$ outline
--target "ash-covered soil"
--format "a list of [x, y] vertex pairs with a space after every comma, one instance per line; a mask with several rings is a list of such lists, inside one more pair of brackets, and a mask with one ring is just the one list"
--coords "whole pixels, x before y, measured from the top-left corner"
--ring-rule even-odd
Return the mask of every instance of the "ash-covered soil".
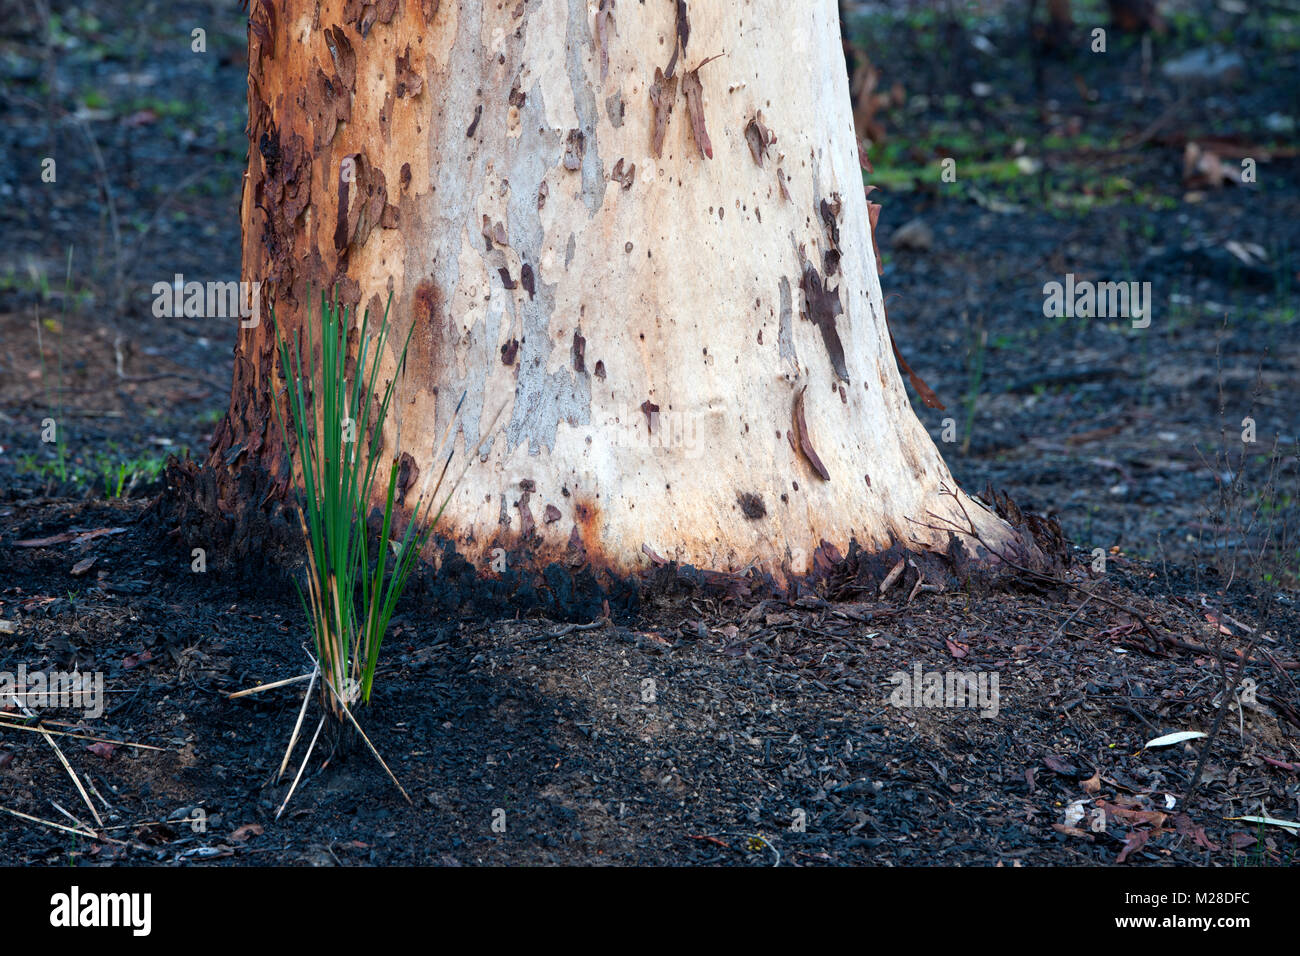
[[[831, 587], [792, 601], [649, 593], [606, 625], [582, 630], [523, 611], [449, 610], [421, 580], [399, 611], [363, 725], [413, 801], [409, 806], [366, 750], [318, 751], [279, 821], [288, 780], [275, 780], [304, 685], [231, 701], [230, 692], [308, 671], [301, 608], [282, 576], [191, 573], [189, 547], [145, 513], [168, 453], [202, 455], [227, 402], [233, 326], [151, 315], [154, 281], [238, 279], [238, 200], [246, 146], [244, 20], [204, 4], [53, 3], [54, 21], [11, 3], [0, 23], [0, 173], [0, 668], [102, 670], [108, 705], [98, 718], [47, 712], [54, 736], [103, 820], [97, 841], [0, 812], [0, 863], [508, 863], [929, 864], [1292, 864], [1297, 837], [1231, 816], [1300, 817], [1300, 696], [1295, 685], [1300, 350], [1294, 296], [1300, 199], [1294, 131], [1300, 112], [1300, 27], [1274, 5], [1165, 4], [1169, 30], [1150, 44], [1112, 31], [1107, 55], [1088, 54], [1084, 38], [1105, 5], [1076, 2], [1076, 47], [1035, 57], [1018, 4], [987, 3], [954, 19], [921, 4], [873, 7], [854, 28], [888, 88], [900, 82], [907, 96], [877, 113], [888, 136], [871, 148], [891, 326], [903, 352], [949, 407], [916, 407], [962, 486], [1003, 488], [1023, 507], [1053, 514], [1078, 548], [1068, 587], [1013, 577], [991, 591], [945, 580], [943, 591]], [[41, 734], [0, 725], [0, 808], [70, 827], [95, 824], [71, 778]], [[1043, 285], [1066, 278], [1151, 282], [1155, 307], [1148, 329], [1106, 317], [1045, 317]], [[997, 715], [965, 707], [893, 705], [891, 676], [918, 668], [998, 677]], [[1219, 44], [1241, 57], [1235, 69], [1189, 81], [1166, 73]], [[1196, 795], [1187, 799], [1205, 740], [1143, 750], [1146, 741], [1176, 731], [1214, 732]], [[1228, 168], [1256, 159], [1256, 183], [1216, 183], [1200, 168], [1206, 152]], [[65, 424], [63, 451], [40, 441], [47, 417]], [[181, 42], [197, 24], [208, 28], [207, 56]], [[44, 156], [58, 157], [58, 187], [40, 180]], [[938, 179], [943, 159], [956, 159], [957, 182]], [[1255, 421], [1256, 443], [1242, 442], [1244, 418]]]

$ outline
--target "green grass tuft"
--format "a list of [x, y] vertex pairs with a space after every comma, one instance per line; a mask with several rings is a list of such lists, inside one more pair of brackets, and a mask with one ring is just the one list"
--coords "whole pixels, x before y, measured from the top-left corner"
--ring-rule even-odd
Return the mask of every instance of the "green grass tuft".
[[[383, 463], [377, 445], [394, 396], [396, 378], [390, 379], [376, 398], [381, 359], [390, 329], [387, 306], [377, 331], [372, 331], [368, 310], [360, 325], [354, 362], [348, 362], [349, 311], [322, 294], [318, 325], [319, 361], [313, 361], [316, 352], [310, 311], [303, 325], [306, 335], [305, 360], [301, 333], [290, 345], [272, 311], [291, 424], [287, 426], [278, 401], [274, 405], [287, 449], [291, 427], [301, 479], [299, 519], [307, 552], [307, 587], [298, 589], [314, 635], [323, 698], [329, 712], [340, 718], [356, 701], [369, 702], [379, 651], [396, 605], [441, 510], [431, 517], [423, 492], [413, 508], [403, 535], [391, 541], [401, 449], [395, 446], [388, 461], [382, 525], [372, 561], [366, 519]], [[397, 360], [403, 367], [410, 332]], [[441, 478], [429, 497], [439, 494]]]

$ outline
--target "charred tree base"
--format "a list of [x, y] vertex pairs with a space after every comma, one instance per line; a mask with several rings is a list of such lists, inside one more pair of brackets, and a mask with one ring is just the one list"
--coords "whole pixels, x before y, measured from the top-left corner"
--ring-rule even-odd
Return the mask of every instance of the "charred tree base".
[[283, 485], [253, 462], [236, 471], [215, 469], [188, 459], [181, 461], [172, 456], [164, 471], [164, 489], [147, 511], [147, 519], [157, 524], [184, 552], [190, 562], [202, 560], [205, 572], [224, 583], [264, 591], [293, 593], [292, 580], [303, 560], [303, 548], [293, 504], [285, 499]]
[[[1008, 495], [987, 488], [984, 496], [991, 509], [1011, 528], [1010, 543], [992, 547], [951, 533], [945, 550], [919, 550], [895, 541], [885, 550], [868, 550], [851, 541], [846, 554], [825, 540], [815, 549], [807, 574], [788, 575], [784, 581], [756, 569], [729, 574], [651, 557], [651, 566], [638, 574], [620, 574], [581, 558], [539, 566], [526, 545], [501, 554], [498, 568], [480, 568], [461, 555], [452, 542], [435, 536], [435, 561], [422, 563], [402, 600], [401, 611], [487, 618], [541, 614], [556, 620], [583, 623], [606, 616], [627, 617], [646, 607], [666, 608], [700, 598], [744, 604], [769, 597], [791, 600], [811, 596], [833, 601], [912, 597], [924, 590], [985, 589], [1021, 580], [1023, 570], [1033, 570], [1036, 587], [1069, 567], [1071, 550], [1056, 520], [1022, 511]], [[291, 502], [283, 501], [279, 484], [266, 472], [250, 464], [233, 473], [172, 460], [167, 467], [165, 488], [148, 513], [187, 556], [202, 548], [209, 573], [222, 583], [274, 593], [281, 591], [296, 602], [293, 581], [304, 565], [303, 545]]]

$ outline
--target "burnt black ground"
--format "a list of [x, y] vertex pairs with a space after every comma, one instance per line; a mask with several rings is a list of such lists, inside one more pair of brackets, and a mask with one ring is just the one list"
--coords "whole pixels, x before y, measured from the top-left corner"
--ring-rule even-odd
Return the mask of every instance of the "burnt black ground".
[[[1189, 748], [1142, 751], [1143, 742], [1170, 729], [1210, 727], [1218, 688], [1209, 656], [1156, 645], [1132, 621], [1163, 619], [1182, 640], [1213, 641], [1191, 591], [1172, 580], [1144, 598], [1153, 571], [1118, 558], [1098, 594], [1134, 607], [1134, 616], [1098, 607], [1066, 621], [1078, 602], [1017, 591], [929, 594], [909, 604], [901, 590], [884, 600], [766, 602], [740, 607], [698, 599], [590, 631], [565, 630], [550, 622], [438, 618], [413, 605], [398, 617], [364, 725], [415, 803], [409, 807], [364, 750], [314, 764], [280, 822], [273, 819], [288, 784], [272, 782], [301, 700], [301, 685], [232, 703], [229, 692], [306, 671], [303, 632], [290, 601], [242, 592], [183, 570], [183, 555], [139, 518], [141, 506], [26, 502], [10, 517], [17, 540], [58, 529], [123, 528], [90, 544], [102, 570], [96, 586], [68, 596], [48, 587], [82, 551], [76, 544], [5, 549], [5, 603], [22, 621], [17, 634], [3, 639], [4, 659], [106, 672], [110, 710], [80, 728], [96, 736], [163, 747], [162, 751], [91, 753], [86, 742], [60, 738], [72, 761], [112, 808], [99, 808], [120, 846], [4, 822], [9, 862], [312, 863], [747, 863], [840, 864], [1075, 864], [1112, 862], [1132, 833], [1149, 830], [1120, 816], [1101, 834], [1062, 829], [1070, 802], [1101, 800], [1139, 814], [1176, 810], [1131, 862], [1215, 864], [1291, 863], [1294, 838], [1224, 818], [1294, 806], [1295, 774], [1265, 763], [1293, 752], [1297, 712], [1284, 678], [1263, 662], [1248, 669], [1264, 688], [1238, 731], [1236, 712], [1213, 748], [1203, 795], [1186, 818], [1177, 816], [1197, 754]], [[36, 735], [6, 731], [0, 805], [49, 820], [52, 802], [84, 816], [72, 784]], [[987, 719], [968, 709], [896, 708], [889, 703], [892, 673], [921, 668], [999, 673], [1001, 710]], [[1288, 600], [1268, 623], [1272, 634], [1293, 634], [1298, 613]], [[202, 834], [183, 821], [196, 806], [208, 816]], [[1286, 641], [1268, 642], [1280, 662], [1294, 662]], [[791, 831], [802, 810], [806, 833]]]
[[[891, 324], [905, 355], [949, 406], [942, 414], [914, 404], [964, 487], [1001, 486], [1024, 507], [1055, 513], [1088, 562], [1093, 548], [1112, 550], [1104, 576], [1072, 573], [1101, 596], [1080, 608], [1080, 592], [1009, 585], [992, 592], [859, 593], [860, 603], [725, 603], [702, 597], [647, 602], [605, 629], [568, 631], [534, 615], [451, 614], [411, 599], [400, 611], [364, 725], [415, 802], [409, 808], [365, 752], [314, 762], [282, 820], [272, 819], [287, 787], [272, 782], [301, 699], [300, 686], [232, 703], [226, 693], [306, 671], [300, 608], [282, 583], [190, 574], [188, 549], [142, 515], [158, 484], [142, 476], [123, 499], [105, 500], [103, 471], [122, 459], [150, 464], [185, 446], [201, 454], [226, 397], [233, 329], [151, 317], [149, 286], [178, 272], [199, 280], [236, 278], [244, 95], [243, 22], [196, 3], [119, 12], [114, 4], [60, 4], [50, 38], [27, 9], [3, 18], [0, 141], [13, 161], [0, 166], [0, 619], [0, 669], [78, 666], [107, 672], [111, 708], [87, 732], [165, 749], [94, 754], [75, 738], [59, 738], [72, 763], [113, 809], [98, 805], [119, 844], [96, 843], [4, 816], [0, 862], [323, 863], [769, 863], [1113, 863], [1130, 841], [1129, 863], [1284, 864], [1295, 860], [1294, 836], [1224, 818], [1261, 813], [1298, 820], [1297, 740], [1295, 671], [1259, 658], [1248, 666], [1263, 708], [1230, 712], [1213, 744], [1200, 796], [1180, 819], [1197, 749], [1139, 750], [1167, 730], [1210, 730], [1221, 701], [1214, 655], [1157, 642], [1138, 620], [1195, 646], [1215, 644], [1202, 602], [1227, 602], [1228, 655], [1258, 626], [1279, 665], [1295, 662], [1297, 359], [1294, 289], [1300, 196], [1293, 136], [1267, 117], [1299, 117], [1300, 31], [1277, 11], [1189, 16], [1204, 4], [1176, 4], [1144, 85], [1140, 42], [1114, 34], [1106, 57], [1082, 52], [1092, 4], [1076, 4], [1080, 50], [1043, 61], [1040, 88], [1015, 4], [950, 24], [926, 8], [858, 25], [885, 85], [902, 82], [908, 100], [880, 115], [890, 136], [872, 149]], [[0, 806], [52, 821], [88, 813], [44, 740], [25, 731], [0, 731]], [[1042, 285], [1065, 277], [1152, 282], [1157, 303], [1150, 330], [1111, 319], [1044, 319]], [[1001, 713], [890, 707], [890, 674], [914, 665], [999, 673]], [[1187, 140], [1259, 157], [1257, 185], [1203, 188], [1182, 179]], [[1190, 90], [1162, 78], [1160, 63], [1219, 40], [1244, 55], [1240, 79]], [[55, 474], [39, 423], [54, 411], [69, 422], [67, 481]], [[1111, 804], [1104, 833], [1065, 823], [1076, 800]], [[903, 248], [893, 237], [916, 218], [934, 233], [927, 249]], [[18, 545], [67, 531], [123, 528], [78, 544]], [[936, 185], [925, 169], [948, 155], [958, 159], [958, 183]], [[181, 39], [206, 22], [210, 53], [195, 57]], [[58, 155], [59, 188], [39, 182], [39, 158]], [[1255, 417], [1259, 443], [1242, 449], [1240, 420]], [[209, 815], [203, 834], [179, 820], [197, 805]], [[1249, 269], [1230, 250], [1252, 244], [1265, 254]], [[61, 291], [69, 244], [74, 247], [70, 297]], [[1011, 172], [1018, 156], [1043, 164], [1038, 173]], [[111, 240], [110, 197], [124, 241]]]

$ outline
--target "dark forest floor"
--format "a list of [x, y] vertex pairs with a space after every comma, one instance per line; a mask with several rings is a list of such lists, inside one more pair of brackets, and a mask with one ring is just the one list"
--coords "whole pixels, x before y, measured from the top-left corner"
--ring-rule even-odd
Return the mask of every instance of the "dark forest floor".
[[[902, 83], [907, 99], [877, 113], [888, 137], [871, 148], [891, 321], [903, 352], [949, 407], [917, 410], [965, 488], [1004, 488], [1022, 507], [1054, 515], [1078, 548], [1073, 589], [1009, 581], [992, 590], [818, 596], [792, 603], [650, 595], [638, 611], [597, 630], [568, 630], [549, 620], [448, 613], [411, 596], [386, 647], [365, 727], [415, 802], [409, 807], [365, 752], [314, 762], [281, 820], [273, 820], [288, 784], [272, 782], [301, 701], [301, 685], [231, 702], [226, 693], [305, 671], [300, 607], [282, 584], [189, 574], [189, 554], [144, 514], [166, 454], [203, 451], [226, 402], [233, 328], [150, 315], [154, 281], [238, 278], [238, 191], [244, 162], [244, 28], [233, 4], [142, 4], [131, 14], [95, 3], [58, 3], [48, 39], [29, 9], [0, 17], [0, 151], [0, 264], [0, 669], [77, 667], [106, 673], [109, 710], [69, 731], [162, 748], [156, 751], [57, 737], [118, 843], [92, 841], [0, 814], [0, 862], [521, 863], [1074, 864], [1111, 863], [1292, 864], [1298, 838], [1281, 828], [1226, 819], [1253, 814], [1300, 821], [1300, 692], [1296, 691], [1300, 400], [1298, 282], [1300, 19], [1269, 7], [1238, 16], [1212, 3], [1171, 3], [1145, 75], [1140, 41], [1111, 32], [1109, 54], [1088, 54], [1083, 39], [1100, 5], [1075, 3], [1079, 50], [1034, 62], [1015, 3], [950, 23], [928, 10], [869, 14], [855, 25], [887, 86]], [[66, 824], [89, 813], [47, 742], [32, 732], [0, 727], [0, 807]], [[1151, 281], [1156, 305], [1150, 329], [1106, 318], [1045, 319], [1042, 284], [1069, 274], [1096, 281]], [[999, 712], [891, 705], [890, 675], [914, 668], [999, 676]], [[1234, 77], [1176, 82], [1161, 67], [1220, 42], [1243, 57]], [[1183, 175], [1189, 141], [1231, 166], [1257, 158], [1258, 183], [1214, 186]], [[1223, 694], [1216, 657], [1243, 651], [1254, 627], [1263, 634], [1244, 674], [1257, 684], [1256, 704]], [[1209, 730], [1225, 707], [1196, 798], [1184, 804], [1203, 741], [1143, 751], [1144, 742], [1172, 731]], [[63, 457], [38, 441], [44, 417], [68, 422]], [[189, 29], [208, 23], [208, 54], [189, 53]], [[43, 156], [58, 156], [58, 189], [39, 181]], [[939, 184], [936, 169], [956, 157], [958, 182]], [[1096, 547], [1109, 554], [1104, 575], [1087, 570]], [[1256, 420], [1257, 443], [1241, 443], [1243, 417]], [[207, 814], [203, 833], [187, 823], [197, 806]]]

